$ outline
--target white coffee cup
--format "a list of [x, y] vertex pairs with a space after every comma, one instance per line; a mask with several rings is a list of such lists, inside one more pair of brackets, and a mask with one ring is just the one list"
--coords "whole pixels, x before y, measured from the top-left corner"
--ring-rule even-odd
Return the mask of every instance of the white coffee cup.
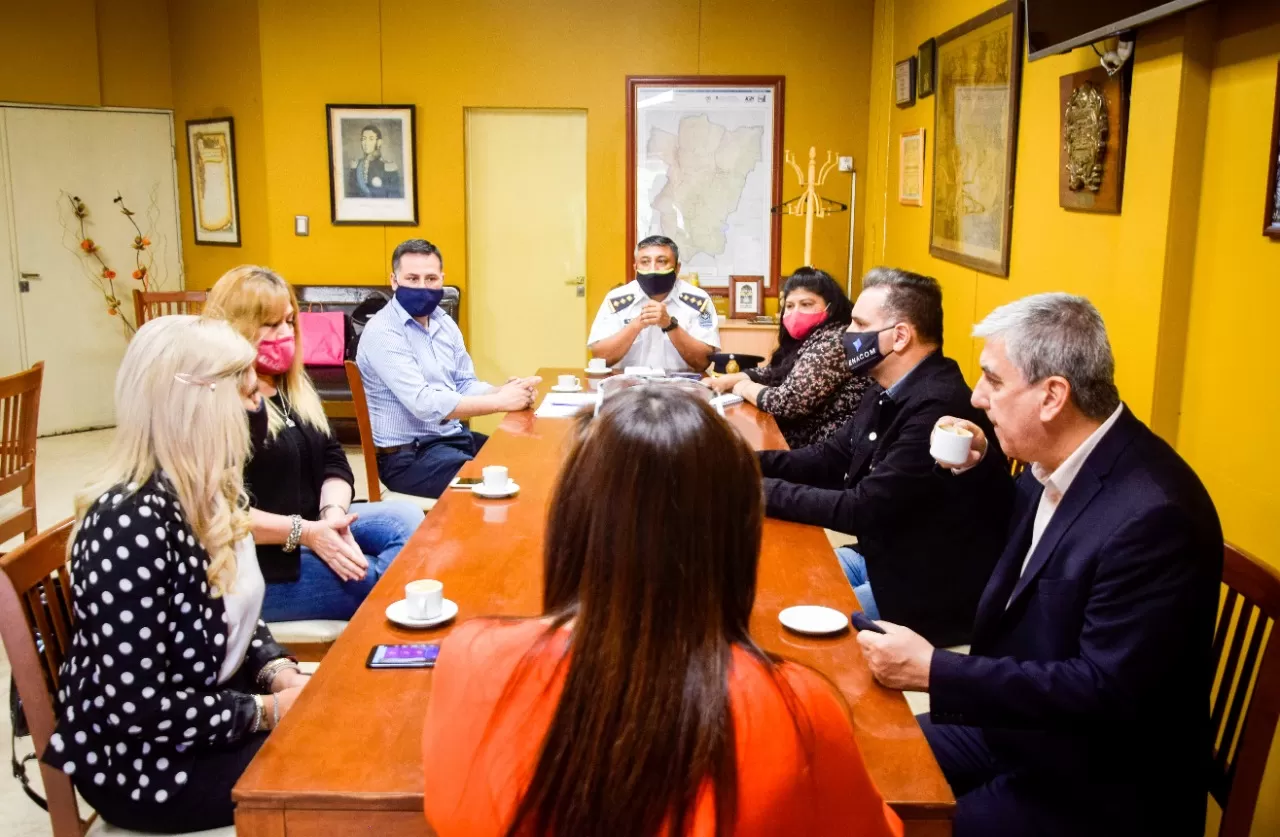
[[440, 581], [431, 579], [414, 580], [405, 586], [405, 593], [408, 612], [410, 617], [414, 619], [433, 619], [441, 616], [443, 604], [443, 585]]
[[561, 389], [575, 389], [580, 387], [580, 380], [577, 376], [571, 375], [560, 375], [558, 378], [558, 384]]
[[592, 371], [596, 371], [601, 372], [608, 371], [607, 363], [605, 358], [594, 357], [589, 360], [588, 368]]
[[485, 488], [491, 491], [498, 491], [505, 490], [509, 484], [509, 475], [507, 466], [487, 466], [482, 469], [483, 483]]
[[959, 467], [967, 462], [973, 439], [973, 434], [968, 430], [962, 427], [953, 425], [935, 427], [931, 436], [930, 455], [937, 461], [955, 467]]

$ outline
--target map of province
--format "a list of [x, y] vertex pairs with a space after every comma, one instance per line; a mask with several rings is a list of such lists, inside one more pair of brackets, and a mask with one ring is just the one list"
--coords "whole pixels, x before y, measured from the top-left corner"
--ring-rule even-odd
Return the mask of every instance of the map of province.
[[749, 173], [762, 161], [763, 126], [756, 126], [727, 129], [710, 121], [705, 114], [682, 117], [676, 134], [657, 128], [652, 130], [647, 147], [648, 154], [658, 157], [666, 166], [666, 183], [650, 205], [659, 217], [661, 232], [675, 241], [686, 261], [698, 253], [718, 256], [725, 252], [727, 219], [739, 205]]

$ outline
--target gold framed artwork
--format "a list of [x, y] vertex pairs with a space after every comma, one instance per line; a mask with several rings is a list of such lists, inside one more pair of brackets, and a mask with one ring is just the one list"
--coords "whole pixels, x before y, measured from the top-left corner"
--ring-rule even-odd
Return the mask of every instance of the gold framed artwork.
[[1023, 32], [1022, 2], [1009, 0], [936, 38], [936, 93], [930, 254], [996, 276], [1008, 277], [1010, 249]]
[[1070, 210], [1116, 214], [1121, 211], [1123, 188], [1128, 112], [1127, 72], [1109, 75], [1104, 67], [1096, 67], [1060, 77], [1059, 111], [1061, 120], [1061, 137], [1059, 167], [1060, 206]]
[[911, 206], [923, 206], [924, 149], [925, 141], [925, 128], [900, 134], [899, 147], [899, 204]]
[[234, 124], [230, 117], [186, 121], [195, 245], [241, 246], [241, 238], [238, 214], [238, 189], [235, 159]]

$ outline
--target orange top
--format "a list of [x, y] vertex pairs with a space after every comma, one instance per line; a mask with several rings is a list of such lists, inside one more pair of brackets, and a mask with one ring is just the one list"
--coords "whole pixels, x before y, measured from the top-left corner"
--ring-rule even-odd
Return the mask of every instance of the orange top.
[[[425, 775], [424, 811], [439, 837], [477, 837], [503, 834], [533, 770], [563, 686], [566, 667], [555, 666], [567, 648], [568, 632], [546, 646], [508, 695], [503, 694], [515, 669], [547, 627], [537, 619], [510, 623], [476, 619], [458, 627], [443, 643], [435, 673], [423, 736]], [[902, 837], [903, 824], [884, 802], [865, 769], [845, 706], [822, 676], [795, 664], [783, 663], [777, 671], [796, 694], [796, 705], [806, 713], [814, 740], [802, 742], [781, 695], [763, 667], [744, 650], [734, 648], [729, 688], [737, 751], [738, 805], [736, 835], [802, 834], [883, 837]], [[714, 835], [714, 793], [709, 783], [700, 795], [693, 816], [692, 835]]]

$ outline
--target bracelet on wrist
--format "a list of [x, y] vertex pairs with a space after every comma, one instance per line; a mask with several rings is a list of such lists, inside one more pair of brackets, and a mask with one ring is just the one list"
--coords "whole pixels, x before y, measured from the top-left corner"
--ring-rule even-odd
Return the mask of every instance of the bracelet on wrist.
[[322, 519], [328, 509], [337, 508], [345, 515], [349, 510], [341, 504], [335, 503], [331, 503], [320, 508], [318, 516]]
[[297, 549], [301, 538], [303, 527], [303, 518], [299, 515], [292, 515], [290, 519], [291, 521], [291, 531], [281, 549], [286, 553], [290, 553]]

